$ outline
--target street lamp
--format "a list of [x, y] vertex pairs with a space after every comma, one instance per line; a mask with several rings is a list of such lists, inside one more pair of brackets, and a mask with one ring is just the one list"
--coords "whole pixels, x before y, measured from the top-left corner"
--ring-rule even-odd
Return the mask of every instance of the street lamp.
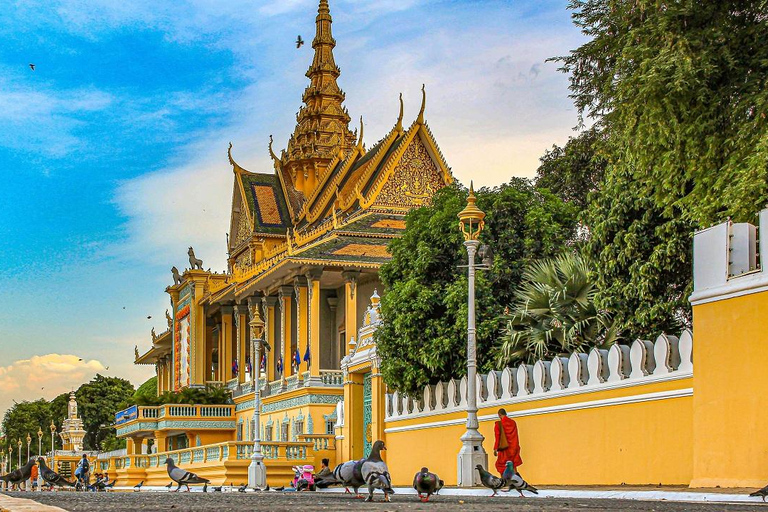
[[[255, 377], [253, 381], [254, 387], [254, 411], [253, 415], [254, 429], [254, 441], [253, 452], [251, 458], [251, 462], [248, 469], [248, 486], [254, 488], [265, 488], [266, 484], [266, 467], [263, 461], [264, 457], [261, 451], [260, 422], [261, 396], [259, 378]], [[249, 323], [252, 335], [253, 350], [252, 369], [256, 364], [260, 370], [261, 364], [261, 350], [263, 346], [267, 353], [270, 349], [270, 345], [264, 341], [264, 322], [261, 317], [260, 308], [256, 305], [253, 309], [252, 319]], [[258, 371], [251, 370], [254, 376], [258, 376]]]
[[21, 468], [21, 451], [22, 443], [21, 439], [17, 439], [18, 455], [18, 468]]
[[[42, 442], [43, 432], [40, 426], [37, 433], [38, 439], [38, 457], [42, 457]], [[37, 487], [37, 491], [42, 491], [42, 472], [38, 470]]]
[[55, 471], [55, 446], [54, 444], [57, 428], [52, 419], [51, 425], [49, 427], [51, 434], [51, 447], [50, 464], [50, 468]]
[[468, 318], [467, 341], [467, 411], [466, 432], [461, 436], [462, 446], [458, 455], [458, 476], [457, 481], [459, 487], [470, 487], [474, 486], [478, 478], [475, 468], [478, 464], [487, 467], [488, 457], [482, 445], [484, 438], [478, 430], [476, 379], [477, 366], [476, 355], [475, 310], [475, 255], [480, 243], [478, 239], [480, 234], [484, 227], [485, 214], [476, 205], [476, 197], [471, 183], [466, 207], [458, 214], [460, 230], [464, 236], [468, 257]]

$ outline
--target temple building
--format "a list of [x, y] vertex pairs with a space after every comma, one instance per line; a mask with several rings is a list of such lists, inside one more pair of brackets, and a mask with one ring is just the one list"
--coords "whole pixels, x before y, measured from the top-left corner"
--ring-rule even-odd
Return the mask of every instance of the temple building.
[[[312, 46], [314, 53], [294, 131], [278, 156], [269, 140], [273, 170], [255, 173], [234, 159], [231, 143], [228, 154], [233, 177], [227, 272], [206, 272], [190, 247], [190, 269], [174, 274], [174, 284], [167, 288], [173, 311], [167, 314], [168, 330], [158, 335], [152, 332], [152, 347], [142, 354], [136, 349], [136, 363], [156, 366], [159, 393], [209, 385], [226, 386], [232, 390], [235, 406], [141, 408], [121, 413], [116, 423], [118, 435], [129, 440], [129, 453], [146, 453], [149, 439], [157, 452], [253, 439], [254, 379], [258, 373], [262, 394], [261, 437], [268, 452], [272, 443], [314, 443], [335, 460], [363, 456], [374, 438], [384, 436], [384, 390], [373, 345], [371, 325], [378, 321], [378, 294], [384, 292], [378, 274], [380, 266], [391, 258], [386, 245], [404, 231], [407, 211], [429, 203], [436, 191], [452, 182], [452, 174], [425, 120], [426, 92], [416, 120], [404, 125], [402, 96], [391, 130], [368, 149], [363, 143], [364, 123], [352, 132], [344, 94], [338, 83], [341, 72], [334, 59], [331, 15], [328, 0], [320, 0]], [[271, 350], [257, 361], [253, 351], [254, 321], [263, 326], [263, 337]], [[346, 422], [339, 422], [336, 404], [346, 400]]]

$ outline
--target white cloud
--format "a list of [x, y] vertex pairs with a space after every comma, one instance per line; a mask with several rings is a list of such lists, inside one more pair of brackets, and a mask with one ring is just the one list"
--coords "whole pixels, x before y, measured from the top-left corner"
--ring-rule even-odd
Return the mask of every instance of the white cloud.
[[76, 355], [57, 354], [51, 353], [17, 361], [7, 366], [0, 367], [0, 409], [2, 413], [12, 406], [14, 400], [35, 400], [41, 397], [50, 400], [62, 393], [75, 389], [92, 378], [98, 373], [104, 373], [106, 369], [102, 363], [97, 360], [86, 360]]

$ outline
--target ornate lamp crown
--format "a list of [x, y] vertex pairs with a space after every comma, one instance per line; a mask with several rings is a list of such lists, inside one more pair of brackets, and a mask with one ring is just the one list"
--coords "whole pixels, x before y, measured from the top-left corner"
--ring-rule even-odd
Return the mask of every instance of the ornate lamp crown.
[[264, 332], [264, 328], [265, 324], [263, 320], [258, 306], [253, 307], [253, 311], [252, 320], [248, 323], [255, 338], [256, 339], [263, 339]]
[[473, 184], [471, 181], [470, 186], [469, 195], [467, 199], [467, 206], [458, 214], [460, 230], [463, 234], [466, 241], [478, 240], [480, 234], [484, 227], [484, 223], [485, 213], [476, 206], [476, 197], [473, 188]]

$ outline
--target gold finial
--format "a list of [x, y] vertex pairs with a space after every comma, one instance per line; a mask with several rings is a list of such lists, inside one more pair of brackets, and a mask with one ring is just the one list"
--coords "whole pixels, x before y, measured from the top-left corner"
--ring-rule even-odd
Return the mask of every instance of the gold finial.
[[322, 13], [326, 14], [330, 13], [329, 3], [328, 0], [320, 0], [319, 4], [318, 13]]
[[268, 146], [270, 155], [273, 160], [273, 161], [278, 162], [279, 160], [277, 156], [275, 154], [273, 150], [273, 137], [271, 134], [269, 137], [269, 144]]
[[399, 98], [400, 104], [400, 108], [399, 115], [395, 129], [399, 132], [403, 132], [403, 123], [402, 125], [404, 110], [403, 96], [400, 92]]
[[467, 200], [467, 206], [457, 215], [460, 220], [459, 225], [460, 229], [463, 234], [466, 241], [476, 241], [484, 227], [484, 223], [485, 213], [476, 206], [476, 198], [473, 187], [473, 183], [471, 180], [469, 194]]
[[231, 151], [233, 146], [232, 142], [230, 140], [229, 144], [228, 153], [228, 158], [231, 165], [234, 166], [236, 165], [232, 157]]
[[418, 115], [416, 123], [424, 125], [424, 110], [425, 112], [426, 99], [425, 84], [423, 84], [422, 89], [422, 102], [419, 114]]
[[363, 153], [363, 138], [364, 130], [363, 117], [361, 114], [360, 119], [360, 131], [357, 146], [361, 153]]

